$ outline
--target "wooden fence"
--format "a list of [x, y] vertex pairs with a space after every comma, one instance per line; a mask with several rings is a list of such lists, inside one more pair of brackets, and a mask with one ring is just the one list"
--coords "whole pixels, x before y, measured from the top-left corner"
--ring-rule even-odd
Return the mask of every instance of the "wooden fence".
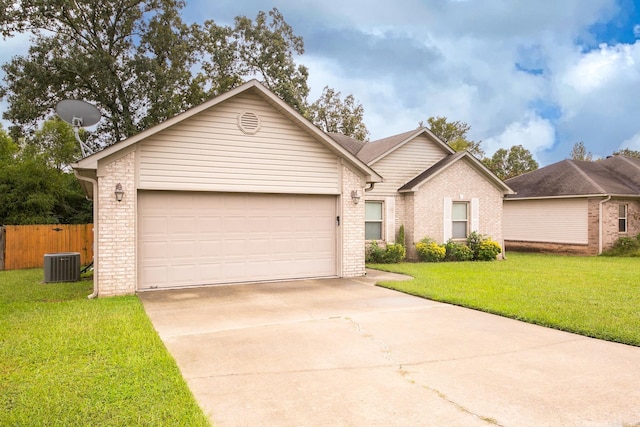
[[14, 225], [0, 226], [0, 270], [11, 270], [29, 268], [41, 268], [44, 264], [44, 254], [66, 252], [80, 252], [80, 261], [83, 266], [89, 263], [93, 260], [93, 224], [79, 224], [77, 225]]

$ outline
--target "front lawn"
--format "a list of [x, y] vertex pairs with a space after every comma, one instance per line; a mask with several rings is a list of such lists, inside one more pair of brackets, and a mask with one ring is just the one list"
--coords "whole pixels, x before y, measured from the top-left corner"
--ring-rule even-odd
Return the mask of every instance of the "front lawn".
[[507, 260], [490, 262], [430, 263], [410, 263], [374, 265], [368, 267], [414, 276], [414, 280], [403, 282], [384, 282], [382, 286], [430, 299], [476, 309], [532, 323], [602, 339], [640, 346], [640, 258], [578, 257], [532, 254], [508, 253]]
[[210, 423], [195, 401], [172, 358], [155, 332], [138, 298], [134, 296], [89, 300], [85, 297], [92, 292], [92, 282], [42, 284], [43, 269], [0, 272], [0, 425], [13, 426], [31, 425], [74, 426], [88, 425], [99, 426], [167, 426], [171, 425], [206, 426]]

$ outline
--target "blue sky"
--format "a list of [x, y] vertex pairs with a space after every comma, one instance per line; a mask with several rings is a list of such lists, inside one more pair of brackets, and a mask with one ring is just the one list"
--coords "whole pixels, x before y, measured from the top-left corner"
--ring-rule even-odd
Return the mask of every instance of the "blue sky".
[[[481, 141], [487, 156], [499, 149], [521, 144], [529, 149], [542, 166], [567, 158], [573, 144], [581, 140], [596, 157], [605, 157], [620, 148], [640, 149], [640, 3], [636, 0], [397, 0], [393, 2], [374, 0], [275, 0], [188, 0], [182, 16], [189, 23], [212, 19], [221, 24], [230, 23], [237, 14], [253, 18], [260, 11], [277, 7], [297, 34], [304, 38], [306, 51], [297, 61], [310, 69], [311, 100], [317, 98], [326, 84], [347, 95], [352, 93], [365, 109], [365, 122], [374, 140], [412, 129], [431, 116], [445, 116], [452, 120], [463, 120], [472, 126], [470, 138]], [[0, 61], [5, 62], [13, 55], [26, 52], [28, 37], [1, 41]], [[0, 112], [7, 104], [0, 103]]]

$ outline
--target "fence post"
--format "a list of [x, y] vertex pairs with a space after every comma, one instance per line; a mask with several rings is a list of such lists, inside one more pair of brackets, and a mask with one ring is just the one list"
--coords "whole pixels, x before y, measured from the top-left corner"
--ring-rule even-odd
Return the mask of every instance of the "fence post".
[[6, 242], [6, 235], [5, 228], [4, 226], [0, 226], [0, 271], [4, 270], [4, 266]]

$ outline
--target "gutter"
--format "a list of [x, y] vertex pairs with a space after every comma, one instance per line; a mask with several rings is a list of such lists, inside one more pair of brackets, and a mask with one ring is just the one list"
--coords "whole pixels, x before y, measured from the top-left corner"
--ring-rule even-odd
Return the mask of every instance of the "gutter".
[[612, 195], [607, 195], [607, 198], [600, 201], [599, 204], [599, 240], [598, 255], [602, 254], [603, 248], [603, 241], [602, 243], [603, 237], [603, 204], [608, 201], [611, 200]]
[[[96, 197], [98, 189], [97, 179], [95, 179], [80, 175], [76, 169], [74, 169], [74, 174], [77, 179], [91, 183], [93, 187], [93, 225], [94, 223], [93, 232], [94, 236], [93, 249], [94, 274], [93, 281], [93, 293], [87, 296], [88, 299], [95, 299], [98, 295], [98, 275], [99, 275], [97, 246], [98, 238], [97, 228], [98, 226], [97, 201]], [[90, 201], [89, 197], [85, 197]]]

